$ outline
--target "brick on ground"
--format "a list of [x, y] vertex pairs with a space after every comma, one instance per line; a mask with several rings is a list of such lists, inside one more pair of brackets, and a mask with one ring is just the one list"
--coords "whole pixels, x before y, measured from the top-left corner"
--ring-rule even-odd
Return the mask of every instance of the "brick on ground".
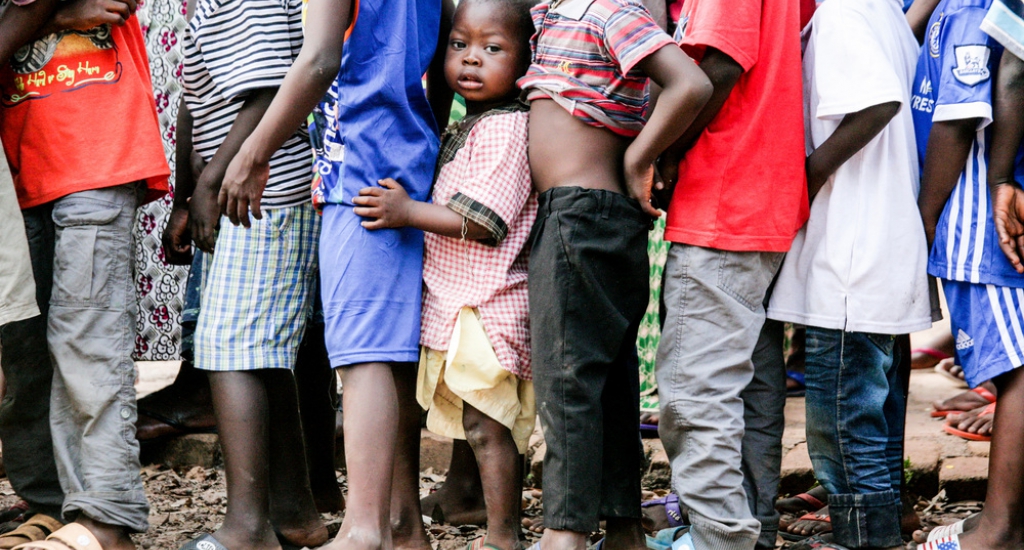
[[987, 485], [988, 459], [984, 457], [972, 456], [946, 458], [942, 462], [939, 473], [939, 489], [944, 489], [950, 501], [971, 500], [984, 500]]
[[939, 468], [942, 456], [942, 446], [932, 438], [912, 438], [905, 441], [905, 457], [910, 461], [910, 490], [917, 494], [924, 495], [935, 495], [938, 490], [938, 482]]
[[812, 465], [808, 453], [806, 443], [799, 443], [783, 456], [781, 472], [782, 476], [780, 487], [780, 494], [789, 495], [801, 493], [805, 491], [813, 485], [815, 481]]

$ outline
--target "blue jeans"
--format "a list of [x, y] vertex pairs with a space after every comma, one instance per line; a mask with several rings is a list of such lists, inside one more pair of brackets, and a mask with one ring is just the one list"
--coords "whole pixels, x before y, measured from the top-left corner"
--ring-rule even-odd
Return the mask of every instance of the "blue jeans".
[[807, 326], [806, 343], [806, 399], [808, 448], [817, 478], [829, 493], [829, 507], [836, 542], [851, 548], [902, 546], [900, 524], [901, 513], [900, 494], [903, 462], [902, 453], [906, 403], [898, 370], [899, 359], [894, 336], [840, 331]]

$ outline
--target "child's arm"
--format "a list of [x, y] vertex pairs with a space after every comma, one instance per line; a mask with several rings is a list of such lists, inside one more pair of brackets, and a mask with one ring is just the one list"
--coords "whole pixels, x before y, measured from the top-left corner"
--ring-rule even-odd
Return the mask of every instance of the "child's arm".
[[59, 0], [36, 0], [30, 4], [19, 6], [9, 2], [0, 8], [0, 66], [6, 65], [13, 54], [25, 44], [34, 39], [51, 18], [58, 6]]
[[454, 94], [448, 85], [444, 75], [445, 57], [455, 9], [453, 0], [442, 0], [442, 7], [441, 22], [437, 47], [426, 77], [427, 86], [426, 90], [427, 98], [433, 112], [438, 129], [443, 132], [448, 125]]
[[165, 257], [168, 263], [174, 265], [189, 265], [192, 259], [191, 236], [189, 229], [189, 201], [195, 189], [196, 179], [191, 166], [191, 157], [193, 150], [193, 118], [183, 98], [179, 104], [175, 133], [176, 145], [175, 152], [176, 166], [174, 192], [172, 208], [162, 236], [162, 241]]
[[934, 241], [935, 229], [944, 207], [958, 181], [966, 162], [980, 122], [977, 118], [935, 122], [929, 134], [918, 204], [924, 225], [929, 249]]
[[104, 24], [123, 26], [135, 12], [137, 7], [137, 0], [76, 0], [71, 2], [63, 2], [50, 19], [36, 34], [35, 39], [65, 30], [76, 30], [85, 31]]
[[709, 99], [694, 120], [678, 139], [666, 149], [657, 163], [662, 180], [656, 184], [660, 200], [667, 205], [678, 178], [678, 170], [681, 159], [705, 129], [715, 118], [726, 102], [733, 88], [744, 72], [740, 64], [720, 50], [708, 46], [699, 67], [712, 84], [713, 91]]
[[939, 0], [915, 0], [906, 13], [906, 18], [919, 44], [924, 41], [927, 30], [927, 24]]
[[661, 88], [661, 92], [644, 128], [625, 152], [624, 169], [627, 188], [631, 196], [640, 202], [642, 209], [654, 218], [661, 214], [651, 203], [653, 176], [653, 165], [657, 158], [682, 135], [708, 101], [713, 92], [712, 84], [697, 65], [679, 47], [665, 46], [640, 61], [636, 66]]
[[811, 201], [827, 180], [834, 172], [882, 131], [899, 110], [900, 102], [888, 102], [869, 107], [860, 111], [847, 114], [833, 133], [807, 158], [806, 165], [809, 196]]
[[378, 182], [382, 187], [369, 187], [361, 189], [359, 196], [353, 198], [353, 203], [358, 206], [352, 211], [358, 216], [377, 219], [360, 222], [363, 227], [370, 230], [388, 228], [410, 227], [452, 238], [464, 238], [472, 240], [486, 240], [493, 237], [490, 231], [479, 224], [466, 218], [445, 206], [412, 200], [401, 185], [390, 177]]
[[1016, 157], [1024, 137], [1024, 70], [1024, 62], [1007, 50], [1002, 57], [995, 85], [992, 140], [988, 178], [992, 203], [994, 224], [998, 235], [1000, 247], [1018, 273], [1024, 273], [1024, 196], [1024, 192], [1015, 178]]
[[[246, 100], [235, 119], [227, 136], [203, 171], [195, 185], [189, 206], [189, 224], [193, 239], [202, 251], [212, 253], [215, 245], [217, 227], [221, 213], [221, 206], [218, 202], [225, 173], [229, 164], [238, 152], [244, 142], [252, 133], [267, 111], [277, 92], [277, 88], [260, 88], [248, 92]], [[247, 209], [238, 213], [229, 211], [225, 214], [232, 218], [232, 223], [238, 226], [238, 218], [244, 219], [244, 226], [249, 227]], [[254, 211], [258, 211], [263, 189], [253, 202]]]
[[259, 124], [241, 147], [225, 173], [218, 202], [233, 223], [249, 227], [248, 212], [252, 203], [252, 216], [257, 219], [262, 218], [257, 197], [261, 197], [269, 176], [269, 159], [302, 124], [327, 91], [340, 69], [345, 31], [349, 25], [354, 0], [311, 0], [307, 8], [304, 41], [301, 51], [282, 83], [277, 95]]
[[6, 64], [10, 56], [22, 46], [32, 41], [63, 30], [87, 30], [103, 24], [123, 25], [136, 10], [136, 0], [77, 0], [70, 2], [62, 2], [50, 0], [35, 0], [27, 5], [19, 6], [9, 3], [0, 9], [0, 65]]

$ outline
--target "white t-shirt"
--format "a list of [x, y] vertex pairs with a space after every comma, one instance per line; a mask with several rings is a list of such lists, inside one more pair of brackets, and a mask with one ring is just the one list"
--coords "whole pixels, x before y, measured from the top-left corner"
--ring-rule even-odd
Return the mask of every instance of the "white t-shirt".
[[897, 0], [827, 0], [819, 7], [806, 31], [809, 35], [803, 62], [806, 140], [809, 152], [820, 146], [837, 128], [845, 116], [882, 103], [901, 102], [900, 110], [882, 132], [836, 171], [813, 200], [809, 221], [798, 234], [781, 269], [768, 309], [769, 318], [829, 329], [886, 334], [902, 334], [930, 327], [932, 318], [926, 269], [927, 256], [926, 239], [917, 206], [919, 174], [914, 128], [909, 103], [919, 48]]

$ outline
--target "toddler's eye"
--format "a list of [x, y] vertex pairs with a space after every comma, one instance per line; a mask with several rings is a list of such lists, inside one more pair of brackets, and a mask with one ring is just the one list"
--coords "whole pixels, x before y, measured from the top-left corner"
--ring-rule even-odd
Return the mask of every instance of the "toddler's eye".
[[465, 48], [466, 44], [463, 42], [459, 40], [451, 40], [449, 44], [450, 47], [455, 50], [461, 50]]
[[496, 45], [487, 45], [484, 50], [488, 53], [497, 53], [501, 51], [501, 47]]

